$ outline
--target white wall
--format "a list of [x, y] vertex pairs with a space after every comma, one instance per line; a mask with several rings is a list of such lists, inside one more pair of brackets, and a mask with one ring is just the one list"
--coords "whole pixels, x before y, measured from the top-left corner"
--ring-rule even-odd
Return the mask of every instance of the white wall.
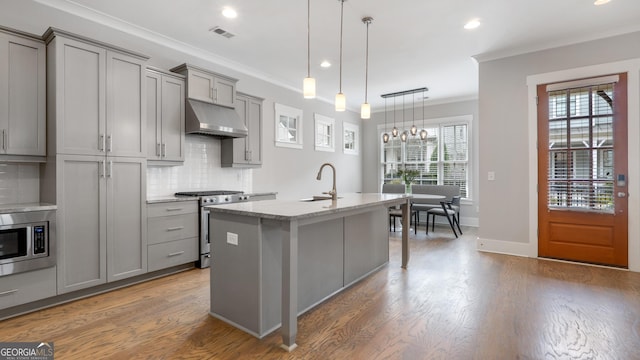
[[[638, 122], [638, 109], [640, 101], [638, 93], [640, 68], [637, 61], [626, 61], [640, 58], [640, 32], [629, 34], [500, 59], [485, 59], [479, 55], [479, 88], [480, 190], [483, 200], [481, 211], [478, 245], [480, 249], [526, 256], [537, 256], [537, 244], [536, 229], [537, 224], [536, 203], [536, 152], [531, 150], [535, 145], [536, 138], [535, 129], [531, 124], [529, 107], [535, 101], [527, 86], [539, 81], [549, 82], [608, 74], [612, 71], [629, 71], [629, 194], [629, 253], [630, 269], [640, 271], [640, 234], [636, 220], [640, 214], [638, 200], [634, 195], [640, 192], [640, 184], [632, 180], [632, 174], [638, 179], [640, 151], [637, 145], [640, 138]], [[487, 171], [495, 171], [495, 181], [486, 181]]]
[[[470, 199], [462, 204], [461, 215], [462, 225], [477, 226], [478, 222], [478, 211], [480, 194], [478, 186], [478, 130], [477, 122], [478, 116], [478, 101], [474, 100], [440, 104], [427, 106], [425, 103], [424, 118], [427, 122], [431, 119], [439, 119], [456, 116], [471, 115], [473, 119], [470, 128], [470, 177]], [[384, 125], [384, 111], [373, 113], [370, 120], [363, 121], [363, 147], [364, 151], [363, 164], [363, 192], [380, 192], [380, 166], [381, 162], [380, 155], [378, 125]], [[417, 120], [415, 125], [420, 125], [422, 121], [422, 107], [417, 105], [415, 112]], [[387, 124], [391, 127], [389, 121], [393, 118], [392, 110], [387, 108]], [[406, 114], [414, 114], [412, 108], [407, 107]]]
[[[0, 25], [38, 35], [43, 34], [48, 27], [54, 27], [150, 56], [149, 65], [168, 69], [186, 62], [239, 79], [237, 90], [245, 93], [264, 98], [263, 111], [263, 166], [259, 169], [230, 170], [220, 168], [219, 154], [220, 140], [215, 138], [187, 138], [187, 147], [195, 147], [183, 166], [174, 169], [153, 167], [147, 172], [152, 196], [172, 193], [176, 190], [232, 188], [249, 192], [278, 192], [278, 198], [300, 198], [331, 190], [331, 174], [327, 169], [321, 182], [316, 180], [317, 171], [324, 162], [332, 162], [337, 168], [338, 192], [357, 192], [362, 190], [362, 155], [343, 155], [342, 150], [342, 122], [360, 123], [359, 114], [351, 111], [336, 114], [331, 103], [318, 100], [305, 100], [297, 87], [278, 85], [276, 81], [249, 69], [243, 68], [218, 56], [180, 43], [170, 41], [125, 24], [118, 24], [115, 20], [92, 13], [92, 21], [30, 1], [12, 1], [0, 11]], [[303, 110], [304, 124], [303, 143], [305, 147], [301, 150], [277, 148], [274, 144], [274, 103], [279, 103]], [[313, 122], [314, 112], [336, 119], [336, 153], [318, 152], [314, 151]], [[301, 64], [300, 88], [305, 74], [305, 64]], [[121, 31], [114, 28], [121, 26], [127, 31]]]

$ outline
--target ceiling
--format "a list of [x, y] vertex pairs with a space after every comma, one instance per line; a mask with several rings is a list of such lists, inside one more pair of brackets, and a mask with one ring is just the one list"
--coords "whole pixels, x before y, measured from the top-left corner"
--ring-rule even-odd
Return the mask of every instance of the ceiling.
[[[640, 0], [613, 0], [605, 5], [595, 7], [592, 0], [546, 0], [524, 1], [502, 0], [405, 0], [398, 2], [384, 0], [347, 0], [344, 5], [342, 89], [349, 109], [357, 111], [364, 99], [366, 26], [361, 19], [367, 15], [374, 18], [369, 28], [369, 101], [375, 111], [385, 107], [381, 94], [423, 87], [429, 87], [426, 104], [431, 104], [477, 98], [478, 80], [478, 64], [472, 57], [479, 54], [481, 59], [496, 58], [640, 30]], [[307, 2], [303, 0], [62, 0], [0, 0], [3, 9], [0, 24], [40, 34], [50, 25], [73, 31], [67, 25], [86, 19], [177, 49], [187, 49], [208, 61], [227, 66], [299, 91], [307, 71]], [[311, 75], [316, 78], [319, 98], [332, 103], [339, 86], [340, 0], [311, 0]], [[220, 11], [226, 6], [233, 6], [239, 14], [236, 19], [223, 18]], [[227, 39], [208, 30], [216, 25], [236, 36]], [[482, 25], [474, 30], [463, 30], [463, 25], [472, 18], [478, 18]], [[319, 67], [321, 60], [328, 60], [334, 65], [327, 69]], [[36, 13], [45, 18], [48, 23], [38, 23]]]

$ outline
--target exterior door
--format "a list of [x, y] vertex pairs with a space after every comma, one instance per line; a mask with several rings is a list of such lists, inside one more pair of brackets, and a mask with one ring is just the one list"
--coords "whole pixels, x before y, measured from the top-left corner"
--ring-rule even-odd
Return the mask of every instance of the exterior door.
[[539, 233], [538, 256], [599, 264], [627, 267], [628, 261], [627, 142], [627, 86], [626, 73], [580, 80], [556, 84], [538, 85], [538, 209]]

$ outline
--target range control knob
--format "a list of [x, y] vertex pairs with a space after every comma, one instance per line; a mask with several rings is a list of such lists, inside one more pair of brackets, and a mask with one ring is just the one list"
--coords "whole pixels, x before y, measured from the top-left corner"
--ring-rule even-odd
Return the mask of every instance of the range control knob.
[[229, 201], [229, 198], [227, 197], [225, 197], [224, 201], [227, 202]]
[[209, 199], [205, 198], [201, 201], [204, 203], [210, 202], [209, 201]]

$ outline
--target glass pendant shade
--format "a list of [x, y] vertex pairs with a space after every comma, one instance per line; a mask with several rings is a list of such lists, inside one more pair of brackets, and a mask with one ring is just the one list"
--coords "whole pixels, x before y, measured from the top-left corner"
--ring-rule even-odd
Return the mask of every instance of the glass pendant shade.
[[417, 127], [414, 125], [413, 124], [410, 130], [411, 135], [414, 136], [417, 134]]
[[303, 95], [305, 99], [312, 99], [316, 97], [316, 82], [315, 78], [309, 77], [305, 77], [303, 83]]
[[365, 102], [361, 106], [361, 118], [364, 119], [370, 119], [371, 114], [370, 110], [370, 104]]
[[384, 143], [388, 143], [389, 139], [389, 134], [385, 132], [382, 137]]
[[400, 137], [402, 142], [406, 142], [406, 141], [408, 137], [408, 134], [405, 130], [401, 135]]
[[335, 101], [335, 111], [341, 112], [346, 110], [346, 98], [344, 94], [340, 92], [336, 94]]
[[398, 136], [398, 130], [394, 125], [394, 128], [392, 130], [392, 135], [394, 138]]
[[427, 131], [424, 129], [423, 128], [420, 132], [420, 136], [421, 140], [425, 140], [427, 137]]

